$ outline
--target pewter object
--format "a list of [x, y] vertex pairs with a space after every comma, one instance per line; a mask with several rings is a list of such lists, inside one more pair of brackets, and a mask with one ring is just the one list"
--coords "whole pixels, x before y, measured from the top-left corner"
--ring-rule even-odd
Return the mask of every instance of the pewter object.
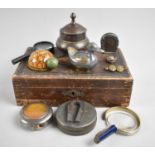
[[118, 48], [119, 42], [119, 40], [116, 34], [112, 33], [107, 33], [103, 35], [101, 39], [101, 48], [106, 52], [116, 52]]
[[[22, 126], [29, 129], [33, 130], [37, 130], [41, 129], [46, 126], [47, 126], [47, 125], [51, 120], [53, 113], [52, 108], [51, 108], [47, 105], [43, 103], [30, 103], [28, 104], [21, 109], [20, 114], [20, 118], [21, 116], [20, 121]], [[44, 106], [44, 107], [46, 111], [44, 111], [43, 115], [37, 116], [36, 118], [35, 114], [39, 113], [40, 108], [35, 107], [37, 108], [34, 109], [33, 107], [33, 112], [31, 109], [31, 113], [29, 112], [30, 113], [29, 116], [25, 114], [25, 110], [28, 108], [30, 107], [28, 106], [37, 106], [37, 104], [39, 104], [43, 106]]]
[[107, 62], [110, 63], [115, 63], [117, 61], [117, 57], [110, 55], [112, 56], [107, 56], [106, 59]]
[[90, 42], [87, 47], [87, 50], [91, 52], [95, 52], [104, 53], [104, 52], [96, 43], [92, 42]]
[[95, 108], [90, 104], [87, 102], [78, 99], [76, 100], [68, 101], [59, 106], [59, 107], [56, 112], [56, 120], [58, 128], [65, 133], [72, 135], [81, 135], [85, 134], [89, 132], [94, 128], [96, 124], [97, 116]]
[[90, 69], [96, 66], [97, 62], [98, 61], [96, 56], [94, 55], [93, 51], [79, 51], [76, 49], [72, 47], [68, 47], [68, 53], [71, 64], [78, 68], [89, 69]]
[[89, 41], [86, 35], [86, 28], [79, 24], [75, 22], [76, 16], [75, 12], [74, 14], [73, 12], [70, 17], [71, 17], [71, 23], [67, 24], [67, 25], [60, 29], [60, 35], [56, 42], [56, 45], [59, 49], [67, 52], [67, 48], [69, 47], [73, 47], [77, 49], [77, 50], [86, 49], [88, 45]]

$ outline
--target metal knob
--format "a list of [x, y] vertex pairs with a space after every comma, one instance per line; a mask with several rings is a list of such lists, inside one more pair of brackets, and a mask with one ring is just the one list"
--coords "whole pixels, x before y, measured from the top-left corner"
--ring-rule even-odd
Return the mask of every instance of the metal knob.
[[71, 12], [71, 16], [70, 14], [72, 24], [76, 24], [75, 23], [76, 14], [73, 12], [72, 14]]

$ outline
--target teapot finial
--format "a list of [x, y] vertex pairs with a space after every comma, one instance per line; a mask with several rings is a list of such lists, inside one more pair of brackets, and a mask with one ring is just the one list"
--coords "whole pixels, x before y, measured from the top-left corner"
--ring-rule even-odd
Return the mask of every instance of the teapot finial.
[[75, 21], [76, 15], [73, 11], [70, 16], [73, 24], [75, 23]]

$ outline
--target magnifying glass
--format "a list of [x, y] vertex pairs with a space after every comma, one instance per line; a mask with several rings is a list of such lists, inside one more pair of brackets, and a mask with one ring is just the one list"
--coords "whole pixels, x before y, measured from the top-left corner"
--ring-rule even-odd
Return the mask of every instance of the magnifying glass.
[[55, 51], [54, 50], [54, 44], [52, 42], [46, 41], [41, 41], [36, 43], [32, 46], [37, 50], [47, 50], [51, 52]]
[[53, 43], [48, 41], [41, 41], [36, 43], [32, 46], [36, 49], [34, 50], [47, 50], [53, 53], [55, 56], [56, 57], [58, 58], [64, 56], [65, 54], [63, 53], [66, 53], [60, 50], [56, 47], [55, 47]]
[[97, 133], [94, 139], [94, 142], [97, 143], [98, 143], [104, 140], [108, 137], [114, 133], [122, 134], [123, 135], [127, 135], [127, 136], [135, 134], [139, 129], [141, 124], [139, 116], [133, 111], [130, 109], [123, 107], [113, 107], [107, 110], [106, 110], [103, 116], [107, 126], [108, 126], [108, 128], [101, 131]]
[[51, 52], [55, 51], [54, 50], [54, 44], [52, 42], [46, 41], [42, 41], [38, 42], [33, 45], [33, 47], [28, 47], [25, 53], [25, 54], [22, 55], [12, 60], [12, 64], [15, 64], [22, 61], [23, 60], [24, 60], [29, 57], [32, 52], [36, 50], [47, 50]]

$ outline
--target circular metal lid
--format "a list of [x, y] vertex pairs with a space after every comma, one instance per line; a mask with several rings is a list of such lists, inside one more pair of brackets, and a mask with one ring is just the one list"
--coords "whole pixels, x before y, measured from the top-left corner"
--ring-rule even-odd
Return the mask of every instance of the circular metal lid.
[[67, 25], [60, 29], [60, 38], [65, 41], [69, 41], [73, 42], [80, 41], [86, 39], [86, 28], [81, 25], [77, 23], [75, 23], [76, 14], [74, 13], [72, 13], [70, 17], [71, 17], [71, 23], [67, 24]]
[[51, 118], [52, 117], [52, 113], [53, 113], [51, 108], [46, 104], [42, 103], [30, 103], [28, 104], [22, 108], [20, 112], [22, 126], [23, 124], [24, 126], [29, 128], [32, 129], [36, 130], [41, 128], [45, 126]]
[[74, 100], [66, 102], [59, 107], [56, 113], [56, 119], [58, 127], [61, 130], [65, 133], [73, 135], [80, 135], [85, 134], [89, 132], [94, 128], [96, 124], [97, 116], [95, 108], [90, 104], [87, 102], [80, 100]]

